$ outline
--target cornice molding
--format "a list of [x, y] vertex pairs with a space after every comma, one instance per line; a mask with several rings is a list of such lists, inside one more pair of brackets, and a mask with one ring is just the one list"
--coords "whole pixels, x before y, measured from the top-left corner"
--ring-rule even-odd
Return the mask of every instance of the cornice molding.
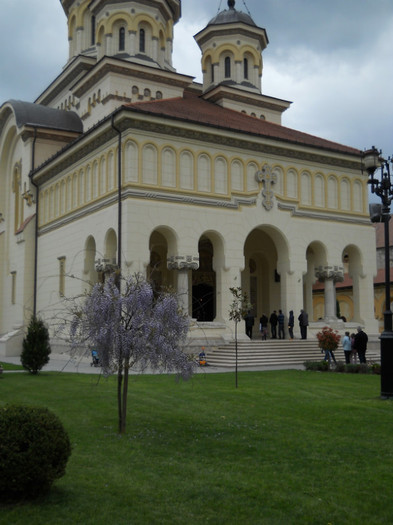
[[325, 213], [321, 212], [317, 212], [309, 210], [301, 210], [295, 205], [291, 205], [279, 202], [277, 204], [278, 209], [285, 211], [290, 212], [291, 216], [304, 218], [311, 219], [316, 219], [326, 221], [336, 221], [340, 223], [350, 223], [354, 224], [371, 225], [369, 217], [356, 216], [354, 217], [346, 216], [333, 211], [332, 214]]
[[[255, 197], [244, 198], [240, 197], [234, 197], [230, 200], [219, 199], [216, 197], [207, 197], [184, 195], [159, 191], [154, 191], [125, 187], [122, 191], [122, 201], [133, 198], [143, 200], [158, 201], [208, 207], [232, 209], [238, 209], [242, 206], [255, 206], [257, 201]], [[109, 206], [114, 205], [118, 202], [118, 196], [117, 191], [109, 195], [98, 200], [86, 204], [77, 210], [69, 212], [65, 215], [52, 221], [48, 224], [39, 227], [39, 235], [43, 235], [82, 218], [88, 215], [89, 216]]]
[[[130, 130], [136, 130], [146, 132], [152, 139], [152, 135], [162, 135], [202, 142], [210, 146], [211, 144], [255, 152], [260, 156], [274, 156], [293, 161], [299, 161], [351, 170], [361, 170], [361, 160], [357, 161], [344, 159], [342, 155], [335, 156], [333, 151], [331, 155], [313, 151], [308, 146], [307, 150], [299, 149], [301, 145], [293, 144], [292, 148], [288, 145], [284, 145], [284, 141], [279, 139], [262, 137], [219, 128], [212, 126], [202, 125], [197, 128], [195, 123], [190, 123], [177, 119], [171, 119], [169, 123], [165, 117], [153, 116], [138, 112], [133, 113], [133, 108], [122, 107], [117, 111], [123, 114], [116, 118], [116, 126], [123, 132]], [[41, 185], [53, 176], [57, 175], [113, 139], [117, 135], [108, 124], [108, 117], [89, 132], [95, 135], [90, 138], [87, 133], [77, 139], [36, 170], [34, 177], [36, 182]], [[85, 141], [81, 147], [80, 141]], [[180, 122], [185, 122], [181, 126]]]
[[181, 88], [186, 88], [192, 81], [193, 77], [180, 74], [173, 71], [165, 70], [158, 68], [135, 63], [113, 57], [105, 56], [96, 64], [94, 68], [75, 84], [72, 89], [74, 95], [79, 98], [99, 82], [101, 81], [104, 76], [110, 73], [116, 74], [127, 77], [148, 80]]

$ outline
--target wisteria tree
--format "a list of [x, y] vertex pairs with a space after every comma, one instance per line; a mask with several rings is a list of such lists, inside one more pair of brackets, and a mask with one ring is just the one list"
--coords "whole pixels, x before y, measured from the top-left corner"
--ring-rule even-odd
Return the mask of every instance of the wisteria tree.
[[229, 309], [229, 319], [235, 321], [235, 383], [236, 389], [238, 386], [238, 348], [237, 327], [238, 323], [243, 320], [248, 311], [252, 308], [252, 306], [248, 299], [247, 293], [242, 291], [241, 287], [230, 287], [229, 289], [232, 295], [233, 299]]
[[113, 279], [109, 279], [103, 284], [96, 284], [80, 306], [74, 310], [70, 333], [73, 347], [85, 346], [97, 350], [104, 375], [117, 373], [117, 386], [119, 433], [125, 433], [126, 426], [128, 381], [129, 371], [134, 368], [143, 371], [148, 367], [153, 370], [172, 372], [176, 372], [184, 379], [188, 379], [192, 374], [195, 364], [183, 350], [189, 326], [188, 318], [180, 309], [175, 295], [168, 293], [155, 295], [151, 286], [141, 275], [138, 274], [121, 281], [121, 288]]

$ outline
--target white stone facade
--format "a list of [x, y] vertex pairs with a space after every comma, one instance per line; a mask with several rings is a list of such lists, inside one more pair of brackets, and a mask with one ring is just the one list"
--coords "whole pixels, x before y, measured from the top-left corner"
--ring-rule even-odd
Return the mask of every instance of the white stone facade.
[[[231, 339], [233, 327], [227, 316], [232, 298], [229, 287], [241, 286], [250, 296], [256, 318], [275, 310], [300, 312], [303, 307], [313, 319], [312, 285], [318, 277], [325, 280], [325, 322], [335, 322], [335, 282], [340, 279], [344, 258], [349, 265], [354, 285], [355, 311], [351, 322], [364, 325], [369, 333], [378, 332], [373, 309], [373, 277], [376, 272], [375, 233], [368, 216], [367, 175], [362, 173], [360, 151], [280, 127], [282, 113], [290, 104], [261, 94], [257, 77], [247, 96], [245, 86], [235, 87], [240, 73], [235, 67], [232, 85], [218, 85], [210, 92], [171, 68], [172, 30], [180, 15], [180, 1], [129, 2], [76, 2], [62, 0], [70, 28], [70, 63], [37, 101], [56, 113], [31, 115], [31, 106], [8, 101], [0, 109], [0, 302], [0, 335], [13, 334], [27, 325], [33, 311], [49, 322], [62, 315], [65, 300], [86, 291], [99, 277], [96, 269], [120, 266], [123, 275], [142, 271], [157, 287], [171, 285], [194, 323], [190, 338], [212, 341]], [[141, 26], [151, 38], [150, 55], [143, 60], [133, 52]], [[125, 23], [127, 56], [119, 56], [115, 35]], [[93, 14], [97, 30], [95, 51], [85, 45]], [[256, 27], [247, 35], [240, 19], [239, 30], [249, 45], [265, 32]], [[215, 24], [204, 29], [203, 55], [214, 42]], [[227, 45], [237, 36], [232, 18]], [[260, 42], [252, 53], [262, 55]], [[101, 58], [104, 41], [108, 56]], [[227, 12], [234, 17], [238, 12], [230, 7]], [[161, 47], [153, 47], [157, 34]]]

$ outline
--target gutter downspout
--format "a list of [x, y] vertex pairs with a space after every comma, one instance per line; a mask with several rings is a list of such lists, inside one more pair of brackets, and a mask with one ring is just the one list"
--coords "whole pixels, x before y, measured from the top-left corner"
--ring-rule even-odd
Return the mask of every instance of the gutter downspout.
[[[122, 144], [122, 139], [121, 130], [116, 127], [114, 123], [114, 119], [115, 115], [113, 114], [111, 119], [111, 123], [112, 127], [118, 134], [118, 231], [117, 262], [119, 271], [121, 276], [121, 264], [122, 242], [122, 154], [121, 148]], [[119, 289], [120, 287], [120, 278], [119, 280]]]
[[34, 181], [32, 175], [35, 168], [35, 149], [37, 137], [37, 129], [38, 128], [34, 127], [34, 135], [32, 148], [31, 161], [31, 168], [29, 176], [32, 184], [36, 189], [36, 207], [35, 228], [34, 251], [34, 265], [33, 288], [33, 316], [36, 317], [37, 309], [37, 293], [38, 253], [38, 228], [39, 206], [39, 192], [38, 185]]

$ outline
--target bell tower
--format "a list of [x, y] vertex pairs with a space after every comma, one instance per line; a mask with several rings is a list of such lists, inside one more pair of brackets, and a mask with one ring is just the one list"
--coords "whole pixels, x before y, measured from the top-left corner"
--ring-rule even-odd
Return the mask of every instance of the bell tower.
[[174, 70], [172, 64], [173, 28], [181, 16], [181, 0], [133, 0], [121, 2], [108, 0], [60, 0], [68, 21], [69, 61], [79, 55], [89, 56], [99, 60], [106, 55], [170, 71]]
[[261, 93], [262, 61], [262, 51], [266, 48], [268, 41], [265, 29], [257, 27], [250, 15], [235, 9], [235, 0], [228, 0], [228, 8], [220, 12], [209, 22], [205, 28], [194, 36], [196, 41], [202, 52], [203, 90], [207, 91], [218, 85], [226, 85], [255, 93]]

